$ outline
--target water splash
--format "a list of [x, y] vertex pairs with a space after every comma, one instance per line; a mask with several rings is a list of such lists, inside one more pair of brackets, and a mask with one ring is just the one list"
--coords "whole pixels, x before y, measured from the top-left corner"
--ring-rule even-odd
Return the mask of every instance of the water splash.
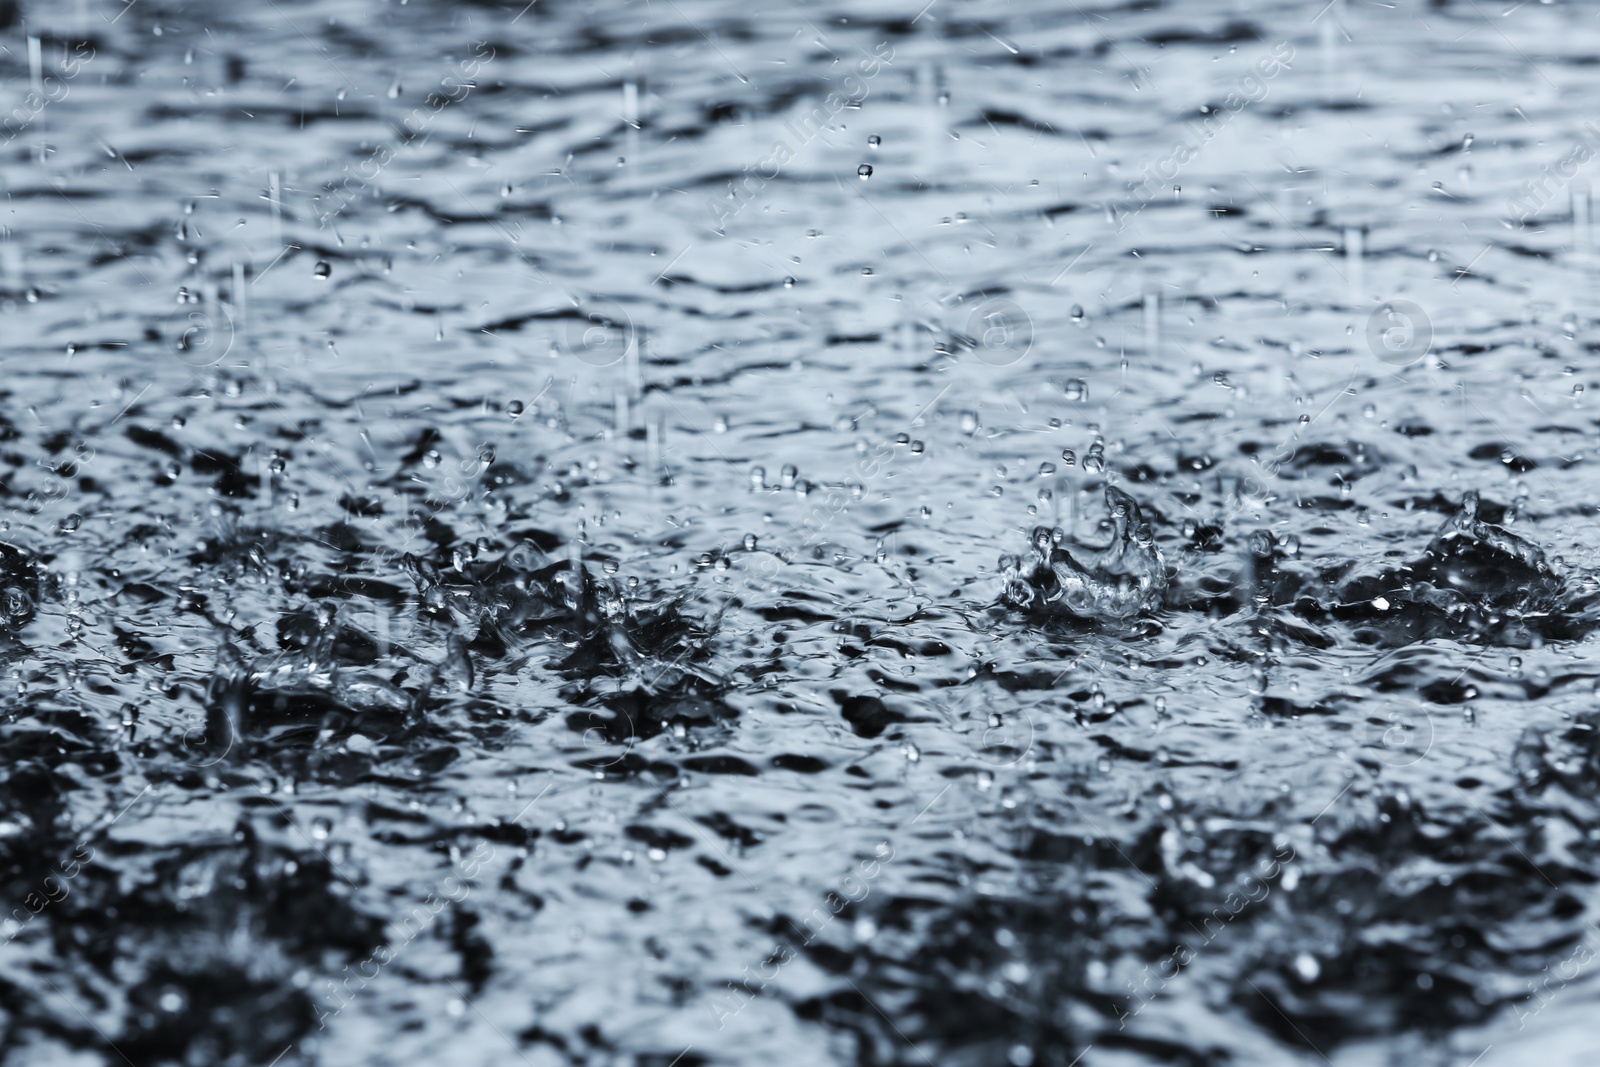
[[999, 565], [1005, 582], [1003, 598], [1013, 606], [1042, 615], [1068, 615], [1085, 619], [1127, 619], [1158, 608], [1170, 577], [1162, 553], [1134, 498], [1110, 485], [1104, 492], [1113, 530], [1111, 541], [1085, 564], [1059, 543], [1065, 538], [1060, 528], [1035, 527], [1030, 538], [1029, 557], [1003, 556]]

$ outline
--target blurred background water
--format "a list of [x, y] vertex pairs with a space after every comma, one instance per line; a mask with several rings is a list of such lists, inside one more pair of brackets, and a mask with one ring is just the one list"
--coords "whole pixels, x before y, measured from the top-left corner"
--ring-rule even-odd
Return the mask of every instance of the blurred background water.
[[[0, 458], [4, 483], [0, 1035], [4, 1063], [923, 1064], [1591, 1064], [1600, 822], [1595, 694], [1594, 251], [1589, 215], [1596, 11], [1584, 3], [1400, 3], [580, 2], [3, 2]], [[1002, 556], [1097, 558], [1122, 521], [1110, 484], [1136, 503], [1128, 548], [1162, 575], [1143, 611], [1051, 612], [1007, 596]]]

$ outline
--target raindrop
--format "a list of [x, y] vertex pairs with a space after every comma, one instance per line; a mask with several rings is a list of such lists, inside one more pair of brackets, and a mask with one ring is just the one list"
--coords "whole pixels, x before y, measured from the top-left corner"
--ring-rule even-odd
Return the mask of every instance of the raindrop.
[[314, 276], [320, 280], [325, 280], [329, 278], [331, 274], [331, 265], [325, 260], [319, 260], [315, 266], [314, 271]]
[[873, 173], [873, 167], [868, 164], [861, 164], [858, 168], [857, 172], [858, 178], [864, 181], [870, 178]]
[[881, 137], [877, 135], [870, 135], [867, 142], [869, 146], [875, 149], [881, 145]]

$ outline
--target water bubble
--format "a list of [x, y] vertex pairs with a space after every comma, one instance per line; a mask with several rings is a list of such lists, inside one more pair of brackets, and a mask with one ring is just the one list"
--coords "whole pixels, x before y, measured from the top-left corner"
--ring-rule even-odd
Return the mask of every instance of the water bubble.
[[1084, 457], [1083, 464], [1083, 469], [1088, 472], [1094, 473], [1098, 473], [1104, 470], [1105, 463], [1103, 457], [1100, 453], [1091, 451]]
[[857, 174], [858, 178], [864, 181], [870, 178], [873, 173], [873, 166], [863, 163], [858, 167]]
[[1076, 465], [1077, 458], [1074, 450], [1069, 448], [1062, 450], [1061, 457], [1067, 467], [1071, 467]]
[[868, 137], [867, 142], [869, 146], [875, 149], [881, 145], [881, 137], [877, 135], [872, 135]]
[[975, 434], [980, 425], [978, 414], [974, 411], [965, 410], [960, 413], [959, 422], [961, 432], [969, 436]]
[[316, 264], [313, 272], [315, 277], [320, 280], [327, 280], [331, 275], [331, 265], [325, 260], [319, 260]]
[[73, 513], [64, 518], [59, 521], [58, 526], [61, 532], [66, 533], [72, 533], [79, 529], [84, 518], [79, 514]]
[[1084, 310], [1081, 305], [1073, 304], [1070, 310], [1070, 316], [1073, 322], [1081, 323], [1085, 316]]
[[1067, 400], [1075, 402], [1086, 401], [1088, 397], [1088, 388], [1086, 382], [1081, 379], [1070, 379], [1063, 385], [1063, 394]]

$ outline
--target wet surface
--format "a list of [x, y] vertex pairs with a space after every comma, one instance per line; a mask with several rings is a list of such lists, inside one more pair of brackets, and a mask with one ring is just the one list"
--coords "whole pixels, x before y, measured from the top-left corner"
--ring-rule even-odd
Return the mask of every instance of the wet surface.
[[0, 244], [0, 774], [0, 1063], [926, 1064], [1590, 1064], [1600, 826], [1593, 299], [1588, 177], [1595, 21], [1581, 5], [862, 3], [176, 3], [0, 4], [5, 215]]

